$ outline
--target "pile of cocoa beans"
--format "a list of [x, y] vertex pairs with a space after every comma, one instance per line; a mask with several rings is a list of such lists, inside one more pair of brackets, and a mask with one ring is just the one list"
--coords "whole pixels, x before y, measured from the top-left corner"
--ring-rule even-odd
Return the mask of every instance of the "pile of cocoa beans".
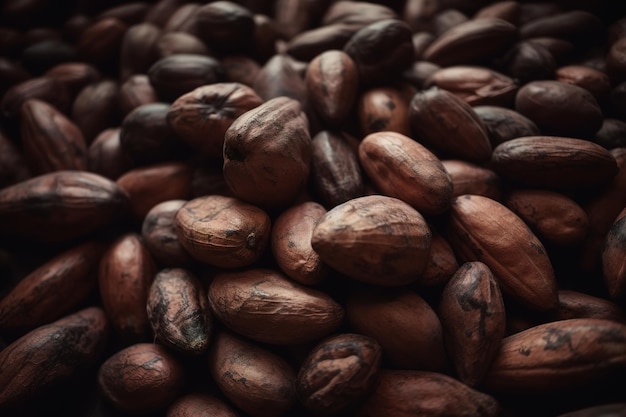
[[488, 0], [243, 0], [237, 1], [3, 0], [0, 9], [0, 416], [25, 416], [274, 417], [573, 417], [626, 416], [626, 14], [621, 0], [498, 1]]

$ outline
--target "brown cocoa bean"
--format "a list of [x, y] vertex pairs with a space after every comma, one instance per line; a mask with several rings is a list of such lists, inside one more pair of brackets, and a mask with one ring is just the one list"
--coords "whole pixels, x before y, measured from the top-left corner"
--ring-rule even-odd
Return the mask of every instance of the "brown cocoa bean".
[[63, 170], [85, 170], [87, 166], [87, 147], [83, 134], [77, 125], [48, 103], [37, 99], [28, 99], [22, 106], [20, 114], [21, 137], [25, 161], [30, 169], [35, 174], [43, 174]]
[[410, 28], [406, 22], [396, 18], [378, 20], [358, 30], [343, 47], [343, 51], [353, 59], [359, 72], [359, 79], [362, 84], [369, 85], [383, 80], [394, 75], [399, 75], [410, 66], [414, 58], [413, 54], [412, 33]]
[[452, 377], [442, 373], [411, 370], [396, 370], [386, 369], [381, 371], [378, 385], [374, 392], [359, 409], [356, 415], [360, 417], [373, 417], [383, 415], [391, 415], [399, 417], [406, 417], [421, 415], [430, 417], [456, 416], [477, 416], [494, 417], [499, 415], [500, 409], [498, 402], [493, 396], [474, 389]]
[[442, 371], [446, 368], [448, 360], [444, 344], [442, 326], [439, 318], [433, 309], [422, 297], [412, 290], [404, 289], [387, 289], [383, 291], [370, 289], [350, 294], [346, 301], [346, 309], [348, 322], [354, 331], [371, 337], [378, 341], [382, 348], [382, 359], [398, 369], [412, 369], [434, 371]]
[[277, 216], [272, 225], [270, 242], [272, 254], [282, 272], [298, 283], [305, 285], [313, 285], [318, 284], [326, 278], [329, 272], [328, 268], [320, 259], [318, 255], [311, 246], [311, 238], [313, 230], [319, 220], [327, 211], [322, 205], [313, 201], [307, 201], [290, 207]]
[[120, 87], [116, 80], [109, 79], [103, 79], [85, 87], [78, 93], [73, 103], [71, 110], [71, 118], [80, 129], [85, 139], [88, 144], [92, 143], [96, 136], [104, 130], [110, 128], [118, 126], [121, 120], [121, 116], [119, 112], [119, 95]]
[[590, 92], [599, 103], [606, 103], [610, 93], [611, 87], [611, 81], [607, 74], [590, 67], [582, 65], [566, 65], [556, 69], [556, 79], [559, 81], [573, 84], [583, 88]]
[[422, 59], [432, 62], [443, 67], [457, 65], [477, 64], [486, 59], [500, 53], [510, 47], [518, 39], [518, 30], [516, 26], [504, 20], [496, 18], [483, 18], [479, 19], [471, 19], [450, 29], [436, 38], [424, 52]]
[[534, 122], [513, 109], [497, 106], [475, 106], [473, 109], [483, 124], [486, 130], [491, 143], [494, 148], [504, 142], [513, 139], [526, 136], [535, 136], [540, 135], [540, 130]]
[[574, 290], [560, 289], [558, 293], [559, 295], [559, 305], [558, 309], [552, 317], [552, 321], [579, 318], [594, 318], [625, 322], [626, 316], [624, 309], [619, 306], [616, 302], [600, 297]]
[[520, 87], [515, 100], [515, 110], [531, 120], [536, 124], [544, 135], [549, 135], [582, 138], [592, 138], [602, 125], [603, 113], [597, 101], [590, 92], [579, 86], [556, 80], [543, 80], [530, 82]]
[[65, 242], [85, 236], [113, 225], [128, 213], [129, 198], [116, 183], [100, 175], [83, 171], [57, 171], [31, 178], [0, 190], [0, 235], [41, 242]]
[[151, 65], [147, 72], [150, 82], [161, 101], [172, 102], [182, 95], [204, 85], [224, 81], [224, 74], [220, 63], [216, 58], [204, 55], [192, 54], [175, 54], [159, 59]]
[[488, 390], [495, 393], [554, 393], [598, 382], [603, 377], [610, 376], [611, 372], [623, 368], [625, 359], [624, 355], [626, 340], [626, 325], [612, 320], [583, 318], [563, 320], [541, 324], [504, 338], [499, 352], [486, 376], [485, 383]]
[[149, 343], [140, 343], [131, 345], [112, 354], [101, 364], [98, 370], [98, 386], [105, 400], [117, 410], [128, 413], [137, 414], [144, 414], [166, 409], [177, 397], [184, 387], [185, 379], [185, 370], [179, 359], [161, 345]]
[[109, 334], [109, 323], [103, 310], [98, 307], [88, 307], [67, 315], [49, 324], [38, 327], [25, 334], [5, 347], [0, 353], [0, 407], [4, 412], [13, 408], [17, 412], [26, 402], [35, 400], [44, 392], [52, 387], [57, 386], [75, 376], [87, 367], [96, 365], [104, 353]]
[[158, 101], [157, 95], [149, 80], [148, 76], [144, 74], [137, 74], [131, 76], [119, 86], [119, 100], [120, 114], [123, 118], [136, 108], [144, 104], [155, 103]]
[[308, 128], [308, 120], [299, 102], [291, 98], [282, 96], [269, 100], [238, 117], [226, 131], [224, 138], [224, 161], [223, 170], [226, 181], [233, 194], [242, 199], [263, 208], [271, 208], [284, 207], [293, 202], [303, 189], [310, 171], [311, 149], [311, 140]]
[[159, 58], [157, 45], [162, 34], [162, 29], [151, 23], [145, 22], [130, 25], [125, 32], [120, 45], [119, 68], [120, 81], [124, 83], [130, 76], [138, 74], [145, 74], [149, 69]]
[[156, 267], [150, 254], [141, 240], [141, 236], [134, 232], [126, 232], [115, 239], [101, 258], [97, 277], [100, 296], [104, 309], [114, 331], [124, 342], [131, 343], [145, 342], [150, 340], [151, 330], [146, 310], [146, 303], [150, 286], [156, 272]]
[[143, 242], [157, 264], [166, 267], [174, 268], [179, 267], [190, 267], [196, 262], [182, 246], [179, 241], [176, 233], [175, 218], [177, 211], [189, 200], [169, 200], [157, 204], [150, 209], [143, 219], [141, 231]]
[[337, 330], [344, 320], [344, 309], [327, 294], [316, 289], [306, 287], [291, 280], [280, 271], [262, 268], [254, 268], [240, 271], [218, 273], [210, 283], [208, 292], [209, 304], [214, 315], [223, 324], [238, 334], [250, 339], [264, 343], [280, 345], [291, 345], [315, 342]]
[[359, 144], [359, 160], [366, 174], [383, 194], [400, 199], [413, 207], [421, 213], [428, 215], [441, 214], [448, 209], [452, 198], [453, 186], [452, 180], [441, 162], [433, 153], [416, 141], [400, 133], [385, 131], [369, 134]]
[[5, 295], [0, 300], [0, 329], [24, 329], [31, 330], [36, 327], [47, 324], [68, 314], [87, 300], [97, 287], [97, 269], [100, 259], [106, 248], [103, 242], [90, 240], [64, 251], [39, 265], [22, 279]]
[[130, 170], [117, 178], [116, 183], [126, 192], [129, 197], [132, 212], [137, 220], [142, 221], [148, 212], [156, 205], [164, 201], [191, 198], [191, 190], [192, 168], [188, 163], [177, 162], [167, 162], [139, 167]]
[[260, 105], [264, 102], [251, 87], [238, 83], [216, 83], [196, 88], [192, 91], [181, 96], [172, 103], [167, 115], [167, 122], [179, 138], [191, 147], [210, 157], [222, 157], [224, 144], [224, 134], [236, 118], [248, 111]]
[[505, 335], [506, 319], [505, 307], [498, 282], [488, 266], [481, 262], [474, 261], [462, 264], [445, 286], [442, 292], [437, 312], [441, 321], [446, 349], [455, 369], [458, 380], [472, 387], [480, 386], [498, 351], [502, 340]]
[[509, 192], [503, 203], [527, 223], [541, 239], [549, 243], [564, 246], [581, 243], [588, 233], [588, 218], [582, 207], [575, 201], [566, 195], [561, 193], [547, 190], [525, 189], [516, 189]]
[[408, 113], [408, 103], [399, 89], [390, 87], [375, 87], [367, 90], [360, 94], [357, 100], [356, 109], [358, 116], [361, 134], [365, 136], [375, 132], [386, 131], [396, 132], [406, 136], [410, 134], [410, 127]]
[[529, 136], [513, 139], [494, 147], [490, 167], [504, 179], [529, 187], [558, 190], [587, 188], [606, 184], [617, 174], [618, 170], [615, 158], [608, 150], [588, 140], [556, 136]]
[[284, 358], [261, 346], [226, 331], [221, 331], [216, 334], [209, 351], [209, 371], [221, 392], [240, 410], [253, 417], [271, 417], [282, 416], [294, 406], [296, 402], [295, 384], [296, 376], [296, 371]]
[[328, 50], [314, 57], [307, 67], [305, 78], [307, 94], [312, 106], [319, 115], [323, 121], [331, 125], [337, 125], [345, 121], [350, 113], [357, 98], [357, 89], [359, 84], [358, 71], [356, 65], [350, 56], [341, 50]]
[[178, 211], [175, 218], [176, 232], [181, 246], [194, 258], [204, 263], [222, 268], [236, 268], [250, 265], [260, 259], [269, 243], [271, 224], [270, 218], [266, 212], [256, 206], [247, 203], [237, 198], [217, 195], [207, 195], [187, 201]]
[[248, 50], [253, 40], [255, 25], [253, 13], [247, 7], [232, 1], [217, 1], [201, 5], [196, 11], [196, 29], [199, 38], [203, 41], [211, 48], [217, 50], [220, 54], [233, 53], [237, 53]]
[[502, 204], [487, 197], [475, 195], [463, 195], [453, 198], [447, 229], [447, 237], [453, 248], [463, 262], [480, 261], [487, 265], [496, 278], [505, 297], [509, 297], [532, 310], [541, 311], [554, 310], [558, 304], [557, 285], [551, 261], [542, 243], [519, 216]]
[[344, 134], [323, 130], [312, 137], [311, 173], [314, 190], [323, 205], [328, 209], [354, 198], [363, 196], [365, 192], [365, 186], [361, 167], [358, 158], [358, 143], [351, 147], [350, 140]]
[[415, 282], [426, 267], [431, 243], [431, 232], [423, 216], [408, 204], [396, 198], [379, 195], [371, 195], [352, 199], [333, 208], [321, 218], [313, 231], [311, 245], [323, 261], [334, 269], [356, 280], [378, 285], [397, 286]]
[[150, 287], [147, 299], [147, 313], [154, 336], [167, 347], [185, 354], [198, 355], [203, 353], [207, 350], [211, 336], [212, 328], [212, 318], [208, 304], [207, 295], [202, 283], [192, 272], [181, 268], [161, 269], [155, 276]]
[[122, 149], [120, 141], [120, 127], [104, 129], [93, 141], [89, 146], [87, 156], [87, 163], [88, 171], [96, 173], [112, 180], [116, 180], [120, 176], [134, 167], [134, 163], [130, 155]]
[[450, 91], [433, 87], [416, 93], [410, 102], [409, 115], [413, 135], [420, 143], [441, 153], [441, 158], [458, 158], [477, 163], [486, 162], [491, 155], [491, 145], [484, 126], [470, 105]]

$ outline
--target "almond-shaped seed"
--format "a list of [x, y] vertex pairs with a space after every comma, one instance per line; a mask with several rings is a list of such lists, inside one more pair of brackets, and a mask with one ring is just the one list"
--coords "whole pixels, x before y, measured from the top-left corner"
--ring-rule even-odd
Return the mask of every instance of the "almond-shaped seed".
[[135, 74], [145, 74], [153, 63], [159, 59], [157, 47], [157, 43], [161, 37], [162, 33], [162, 29], [151, 23], [147, 22], [142, 22], [130, 25], [124, 34], [120, 45], [119, 66], [119, 75], [122, 82], [126, 81], [129, 77]]
[[276, 417], [284, 415], [296, 404], [296, 396], [295, 389], [296, 371], [284, 358], [258, 344], [249, 341], [235, 334], [222, 330], [216, 334], [209, 350], [208, 361], [209, 372], [220, 390], [236, 407], [251, 417]]
[[367, 24], [367, 25], [358, 30], [343, 47], [343, 51], [347, 53], [354, 61], [358, 70], [360, 83], [364, 85], [370, 85], [400, 74], [411, 66], [414, 58], [414, 50], [412, 40], [412, 32], [408, 24], [399, 18], [383, 19]]
[[574, 290], [562, 289], [558, 292], [559, 298], [559, 307], [552, 317], [553, 321], [577, 318], [597, 318], [617, 321], [626, 322], [626, 311], [617, 303], [611, 300], [601, 297]]
[[164, 269], [156, 274], [149, 290], [147, 301], [147, 313], [154, 335], [166, 346], [176, 351], [194, 355], [202, 354], [208, 348], [212, 329], [212, 318], [209, 307], [205, 288], [202, 283], [191, 271], [180, 268]]
[[547, 243], [551, 243], [561, 246], [569, 246], [581, 243], [588, 233], [589, 224], [587, 215], [582, 207], [573, 199], [562, 193], [548, 190], [530, 189], [516, 189], [509, 192], [503, 202], [506, 206], [522, 218], [537, 235], [541, 239]]
[[557, 136], [528, 136], [510, 140], [500, 144], [493, 151], [490, 167], [504, 179], [528, 187], [558, 190], [589, 188], [606, 185], [619, 171], [615, 157], [603, 147], [588, 140]]
[[178, 211], [175, 218], [176, 231], [180, 244], [194, 258], [204, 263], [222, 268], [236, 268], [250, 265], [260, 259], [268, 245], [271, 231], [271, 221], [269, 215], [263, 210], [251, 204], [246, 203], [234, 197], [215, 195], [207, 195], [187, 201]]
[[358, 115], [361, 133], [365, 135], [376, 132], [383, 131], [391, 131], [406, 135], [410, 135], [410, 126], [408, 114], [408, 102], [403, 95], [399, 88], [391, 87], [375, 87], [365, 90], [360, 94], [356, 103], [356, 110]]
[[106, 129], [98, 134], [88, 148], [87, 161], [88, 171], [96, 173], [114, 181], [123, 174], [134, 167], [134, 162], [129, 154], [122, 149], [120, 141], [120, 127]]
[[142, 223], [141, 234], [144, 244], [151, 254], [157, 264], [164, 267], [174, 268], [178, 267], [183, 268], [190, 267], [196, 262], [187, 251], [181, 245], [176, 232], [175, 220], [176, 212], [189, 200], [169, 200], [156, 204], [145, 216]]
[[449, 356], [453, 363], [456, 374], [460, 381], [472, 387], [480, 386], [499, 349], [506, 330], [506, 316], [504, 303], [499, 285], [488, 266], [481, 262], [465, 262], [448, 282], [441, 294], [438, 311], [444, 334], [445, 343]]
[[485, 128], [493, 148], [506, 141], [520, 137], [540, 135], [540, 130], [534, 122], [516, 111], [506, 107], [482, 105], [473, 107], [473, 109], [482, 122]]
[[562, 81], [552, 80], [539, 80], [526, 83], [520, 88], [516, 96], [514, 106], [515, 110], [531, 120], [538, 126], [543, 135], [574, 137], [585, 139], [592, 138], [602, 125], [603, 117], [602, 109], [594, 96], [587, 90], [582, 87]]
[[291, 345], [314, 342], [335, 332], [344, 320], [344, 308], [327, 294], [317, 289], [306, 287], [291, 280], [277, 269], [254, 268], [241, 271], [218, 273], [210, 283], [208, 293], [210, 307], [215, 317], [228, 328], [245, 337], [264, 343], [280, 345]]
[[332, 126], [342, 123], [350, 113], [357, 98], [357, 89], [359, 84], [358, 71], [354, 62], [350, 56], [341, 50], [334, 49], [325, 51], [313, 58], [307, 67], [305, 75], [307, 94], [312, 106], [320, 116], [322, 120]]
[[36, 174], [41, 174], [63, 170], [87, 170], [87, 147], [83, 134], [76, 124], [61, 113], [58, 109], [43, 101], [36, 99], [28, 99], [22, 106], [20, 114], [20, 120], [22, 143], [25, 159], [30, 169]]
[[178, 396], [184, 388], [186, 371], [180, 359], [163, 346], [151, 343], [136, 343], [128, 346], [114, 353], [102, 362], [98, 370], [97, 381], [99, 389], [105, 400], [116, 410], [131, 414], [145, 414], [165, 410]]
[[409, 115], [413, 136], [417, 141], [441, 154], [440, 158], [458, 158], [472, 162], [481, 163], [489, 160], [492, 150], [490, 142], [483, 124], [470, 105], [450, 91], [433, 87], [416, 93], [411, 100], [409, 110]]
[[84, 171], [65, 171], [57, 171], [31, 178], [0, 190], [0, 234], [28, 240], [44, 242], [65, 242], [82, 237], [112, 225], [128, 213], [128, 197], [116, 183], [100, 175]]
[[93, 366], [101, 360], [105, 350], [109, 335], [109, 323], [103, 310], [98, 307], [88, 307], [65, 316], [49, 324], [38, 327], [23, 335], [4, 348], [0, 353], [0, 410], [13, 409], [17, 412], [26, 401], [36, 400], [39, 394], [51, 387], [62, 383], [87, 367]]
[[556, 309], [558, 305], [557, 283], [551, 261], [542, 243], [521, 218], [504, 205], [487, 197], [475, 195], [463, 195], [454, 198], [451, 206], [446, 235], [456, 253], [464, 262], [479, 261], [487, 265], [495, 277], [503, 293], [530, 309], [538, 311], [547, 311]]
[[106, 78], [86, 86], [78, 93], [72, 105], [71, 114], [72, 119], [81, 130], [85, 139], [88, 144], [92, 143], [96, 136], [104, 130], [108, 128], [114, 128], [118, 126], [121, 121], [121, 115], [119, 111], [119, 93], [120, 87], [116, 80]]
[[311, 240], [312, 247], [326, 264], [355, 280], [379, 285], [394, 286], [416, 282], [428, 263], [431, 243], [431, 231], [422, 214], [403, 201], [393, 197], [378, 195], [370, 195], [352, 199], [333, 208], [320, 219], [313, 232]]
[[192, 168], [188, 163], [177, 161], [172, 162], [166, 162], [139, 167], [129, 170], [118, 178], [116, 182], [129, 196], [132, 211], [137, 220], [142, 221], [150, 210], [156, 205], [164, 201], [180, 199], [189, 199], [191, 195]]
[[490, 395], [472, 388], [457, 379], [443, 373], [414, 370], [401, 370], [383, 369], [380, 374], [378, 384], [375, 390], [361, 406], [355, 415], [359, 417], [367, 417], [392, 416], [396, 417], [433, 416], [470, 416], [493, 417], [500, 415], [500, 407], [497, 399]]
[[150, 82], [149, 77], [145, 74], [135, 74], [130, 77], [120, 85], [119, 92], [119, 97], [120, 115], [123, 118], [136, 108], [142, 105], [152, 103], [156, 103], [158, 99], [156, 92]]
[[[303, 189], [309, 177], [311, 154], [311, 142], [308, 119], [300, 102], [295, 99], [283, 95], [269, 100], [239, 116], [226, 131], [224, 138], [224, 156], [223, 174], [229, 187], [237, 197], [263, 208], [284, 208], [294, 201]], [[257, 90], [263, 99], [265, 95]]]
[[493, 56], [504, 51], [516, 41], [519, 35], [517, 27], [509, 22], [498, 18], [483, 18], [469, 20], [454, 27], [437, 37], [429, 46], [423, 54], [422, 59], [432, 62], [443, 67], [458, 65], [474, 64], [482, 60]]
[[366, 174], [383, 194], [403, 200], [421, 213], [428, 215], [441, 214], [449, 208], [452, 199], [453, 185], [452, 180], [438, 157], [425, 147], [411, 138], [401, 133], [389, 131], [382, 131], [369, 134], [360, 142], [358, 152], [360, 162]]
[[97, 270], [100, 259], [106, 248], [104, 242], [92, 240], [78, 244], [46, 261], [20, 280], [18, 284], [0, 299], [0, 329], [31, 329], [58, 319], [67, 314], [87, 300], [88, 296], [97, 288]]
[[293, 280], [304, 285], [315, 285], [323, 281], [329, 273], [329, 269], [320, 259], [318, 255], [311, 246], [311, 238], [314, 228], [319, 220], [327, 211], [322, 205], [313, 201], [308, 201], [292, 206], [281, 213], [273, 222], [270, 241], [272, 253], [280, 269]]
[[534, 326], [528, 329], [506, 337], [502, 341], [501, 348], [485, 378], [485, 386], [492, 392], [501, 394], [512, 393], [518, 394], [555, 393], [596, 383], [619, 369], [623, 369], [626, 362], [626, 324], [610, 320], [602, 319], [581, 318], [555, 321]]
[[445, 348], [441, 321], [433, 308], [418, 293], [406, 288], [382, 289], [368, 289], [351, 293], [348, 297], [346, 303], [347, 318], [351, 328], [355, 332], [369, 336], [378, 341], [383, 348], [383, 361], [398, 369], [414, 369], [441, 372], [445, 370], [448, 364], [448, 358]]
[[113, 329], [120, 338], [126, 342], [134, 343], [148, 341], [151, 335], [151, 329], [146, 310], [146, 304], [150, 287], [156, 272], [156, 267], [150, 254], [145, 247], [139, 235], [134, 232], [128, 232], [118, 237], [109, 247], [107, 251], [101, 258], [98, 273], [98, 285], [103, 307], [111, 323]]
[[583, 88], [590, 92], [596, 99], [599, 103], [603, 103], [609, 98], [611, 87], [611, 82], [609, 77], [606, 73], [588, 66], [571, 64], [557, 68], [556, 73], [556, 77], [557, 81], [573, 84]]
[[[363, 196], [365, 192], [364, 181], [362, 171], [358, 158], [358, 142], [352, 140], [344, 134], [323, 129], [312, 138], [311, 176], [314, 190], [322, 204], [328, 209], [354, 198]], [[351, 146], [351, 142], [356, 142], [355, 146]]]

